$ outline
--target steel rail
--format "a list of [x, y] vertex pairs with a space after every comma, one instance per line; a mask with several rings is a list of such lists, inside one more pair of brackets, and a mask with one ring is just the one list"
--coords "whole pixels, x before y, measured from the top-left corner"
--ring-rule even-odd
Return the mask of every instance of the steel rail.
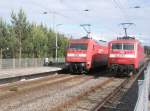
[[82, 77], [81, 75], [72, 75], [74, 76], [68, 75], [70, 76], [65, 75], [61, 76], [63, 75], [58, 75], [58, 77], [57, 75], [55, 79], [55, 77], [50, 77], [49, 80], [46, 78], [44, 78], [48, 80], [44, 81], [42, 77], [42, 80], [38, 79], [40, 80], [30, 81], [24, 81], [25, 83], [20, 84], [20, 87], [18, 83], [18, 85], [11, 86], [13, 87], [10, 86], [2, 87], [2, 90], [6, 90], [3, 92], [5, 94], [1, 94], [0, 92], [0, 99], [5, 99], [7, 96], [7, 98], [13, 96], [17, 96], [18, 94], [25, 93], [29, 91], [34, 90], [45, 87], [46, 86], [50, 86], [55, 85], [69, 81], [73, 80], [74, 79], [78, 79]]
[[104, 99], [97, 104], [97, 106], [96, 106], [92, 109], [90, 110], [93, 111], [99, 111], [102, 106], [112, 97], [115, 95], [116, 95], [116, 92], [117, 94], [119, 90], [122, 89], [123, 86], [128, 83], [129, 80], [128, 79], [124, 80], [121, 84], [122, 85], [119, 85], [114, 91], [113, 89], [113, 93], [112, 91], [107, 97], [104, 98], [106, 99]]
[[56, 79], [67, 76], [63, 74], [58, 75], [56, 74], [52, 74], [52, 75], [44, 77], [43, 77], [32, 79], [27, 80], [19, 81], [13, 83], [9, 83], [0, 85], [0, 91], [9, 89], [14, 86], [19, 86], [19, 87], [23, 86], [24, 88], [25, 85], [29, 85], [27, 86], [41, 82], [49, 81], [50, 79], [54, 80], [52, 79]]
[[64, 108], [73, 104], [79, 101], [82, 97], [87, 95], [97, 90], [98, 89], [104, 88], [102, 87], [108, 84], [114, 80], [114, 78], [110, 78], [97, 85], [92, 87], [81, 93], [76, 96], [75, 96], [70, 99], [66, 101], [61, 104], [60, 103], [57, 107], [50, 109], [48, 110], [50, 111], [60, 111]]
[[146, 67], [148, 63], [146, 61], [146, 63], [140, 70], [136, 75], [134, 78], [124, 80], [119, 86], [120, 87], [118, 87], [114, 90], [106, 97], [101, 101], [99, 102], [98, 103], [93, 109], [90, 110], [93, 111], [100, 111], [104, 104], [106, 104], [109, 100], [120, 92], [122, 88], [126, 86], [127, 84], [130, 85], [130, 88], [134, 82], [139, 78], [139, 75], [140, 77]]

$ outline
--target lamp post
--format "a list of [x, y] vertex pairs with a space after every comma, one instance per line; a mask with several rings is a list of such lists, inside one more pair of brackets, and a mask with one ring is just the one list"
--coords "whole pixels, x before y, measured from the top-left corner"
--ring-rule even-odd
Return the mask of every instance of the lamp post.
[[57, 28], [63, 24], [57, 24], [56, 27], [56, 35], [55, 48], [56, 46], [55, 51], [55, 58], [57, 64], [58, 61], [58, 37]]
[[[47, 11], [49, 12], [46, 11], [42, 13], [45, 14], [52, 14], [53, 27], [53, 31], [57, 33], [56, 34], [55, 37], [56, 35], [55, 45], [56, 49], [55, 47], [55, 61], [58, 62], [58, 39], [57, 28], [63, 24], [59, 24], [55, 25], [55, 17], [56, 13], [57, 15], [61, 15], [60, 14], [54, 11]], [[84, 9], [86, 10], [81, 10], [87, 12], [90, 10], [88, 9]], [[56, 27], [56, 31], [55, 29]]]
[[[48, 12], [46, 11], [42, 13], [46, 15], [47, 14], [52, 14], [52, 26], [53, 24], [52, 28], [55, 33], [55, 17], [56, 12], [52, 11]], [[57, 63], [57, 54], [58, 50], [57, 52], [58, 42], [58, 36], [56, 31], [55, 38], [56, 36], [55, 43], [55, 60]], [[57, 27], [60, 25], [58, 24], [56, 26]]]
[[[53, 31], [55, 28], [55, 19], [56, 15], [62, 16], [63, 15], [59, 13], [55, 11], [46, 11], [42, 13], [46, 15], [47, 14], [52, 14], [52, 23], [53, 21], [52, 25], [53, 23]], [[88, 12], [91, 10], [88, 9], [85, 9], [83, 10], [80, 11]], [[63, 17], [64, 17], [65, 16], [63, 16]]]
[[52, 27], [54, 32], [55, 28], [55, 16], [56, 12], [55, 11], [46, 12], [46, 11], [42, 13], [46, 15], [47, 14], [52, 14]]

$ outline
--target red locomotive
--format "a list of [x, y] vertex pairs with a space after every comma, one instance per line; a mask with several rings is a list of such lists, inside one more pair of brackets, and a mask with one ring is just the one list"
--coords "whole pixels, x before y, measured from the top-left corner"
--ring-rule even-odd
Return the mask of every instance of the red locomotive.
[[144, 49], [140, 42], [134, 38], [130, 37], [124, 37], [120, 38], [116, 39], [118, 40], [113, 40], [109, 42], [109, 56], [108, 65], [112, 73], [113, 72], [117, 73], [119, 72], [124, 73], [122, 72], [128, 73], [136, 71], [143, 65], [145, 56], [144, 53]]
[[84, 37], [80, 39], [74, 39], [70, 40], [70, 44], [68, 49], [67, 52], [65, 60], [66, 62], [66, 67], [69, 72], [82, 73], [87, 72], [91, 69], [97, 67], [107, 65], [108, 59], [108, 47], [105, 41], [105, 44], [104, 41], [96, 41], [92, 39], [87, 37]]

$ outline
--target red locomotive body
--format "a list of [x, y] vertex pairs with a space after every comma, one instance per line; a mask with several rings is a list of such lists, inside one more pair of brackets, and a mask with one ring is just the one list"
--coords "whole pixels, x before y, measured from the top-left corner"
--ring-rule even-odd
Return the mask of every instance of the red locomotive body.
[[144, 49], [140, 42], [137, 40], [133, 38], [129, 37], [122, 37], [124, 38], [119, 38], [116, 40], [112, 40], [114, 41], [109, 42], [109, 56], [108, 65], [111, 71], [116, 73], [119, 72], [125, 72], [127, 73], [137, 71], [144, 62], [145, 55], [144, 54]]
[[66, 67], [69, 71], [70, 72], [76, 72], [81, 73], [89, 71], [90, 69], [95, 67], [107, 65], [108, 59], [108, 48], [106, 43], [104, 44], [97, 42], [90, 38], [84, 37], [80, 39], [73, 39], [70, 41], [70, 45], [67, 51], [66, 58]]

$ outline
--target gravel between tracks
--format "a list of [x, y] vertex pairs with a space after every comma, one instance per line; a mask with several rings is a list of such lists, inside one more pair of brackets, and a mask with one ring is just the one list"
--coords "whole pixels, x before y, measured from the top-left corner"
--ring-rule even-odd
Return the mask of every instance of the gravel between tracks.
[[71, 105], [73, 106], [67, 107], [63, 110], [65, 111], [83, 111], [81, 110], [91, 111], [99, 102], [103, 101], [104, 97], [105, 98], [117, 88], [124, 80], [125, 79], [116, 79], [118, 78], [115, 79], [109, 83], [105, 85], [91, 93], [81, 98], [78, 102], [78, 103]]
[[[0, 102], [1, 111], [47, 111], [51, 109], [56, 107], [57, 105], [61, 104], [65, 101], [85, 91], [86, 91], [86, 89], [93, 87], [103, 82], [109, 78], [101, 77], [101, 78], [95, 79], [89, 79], [88, 81], [84, 78], [83, 80], [83, 78], [79, 81], [78, 79], [78, 82], [69, 82], [66, 84], [64, 84], [64, 83], [54, 87], [45, 87], [44, 89], [40, 89], [35, 91], [29, 92], [31, 93], [26, 93], [22, 95], [15, 97], [8, 98]], [[63, 87], [70, 87], [70, 88], [63, 89], [65, 88]], [[82, 81], [82, 84], [79, 83]], [[77, 86], [74, 84], [78, 84]], [[72, 88], [71, 86], [74, 85]]]
[[12, 96], [16, 96], [20, 94], [33, 91], [38, 90], [44, 87], [50, 86], [55, 84], [60, 83], [71, 80], [72, 79], [78, 78], [78, 76], [71, 76], [73, 75], [63, 76], [61, 74], [59, 78], [58, 76], [56, 77], [47, 79], [46, 77], [47, 80], [43, 81], [43, 79], [41, 80], [42, 79], [35, 81], [31, 81], [19, 84], [13, 85], [11, 85], [7, 87], [7, 86], [2, 88], [0, 91], [0, 99], [10, 98]]

